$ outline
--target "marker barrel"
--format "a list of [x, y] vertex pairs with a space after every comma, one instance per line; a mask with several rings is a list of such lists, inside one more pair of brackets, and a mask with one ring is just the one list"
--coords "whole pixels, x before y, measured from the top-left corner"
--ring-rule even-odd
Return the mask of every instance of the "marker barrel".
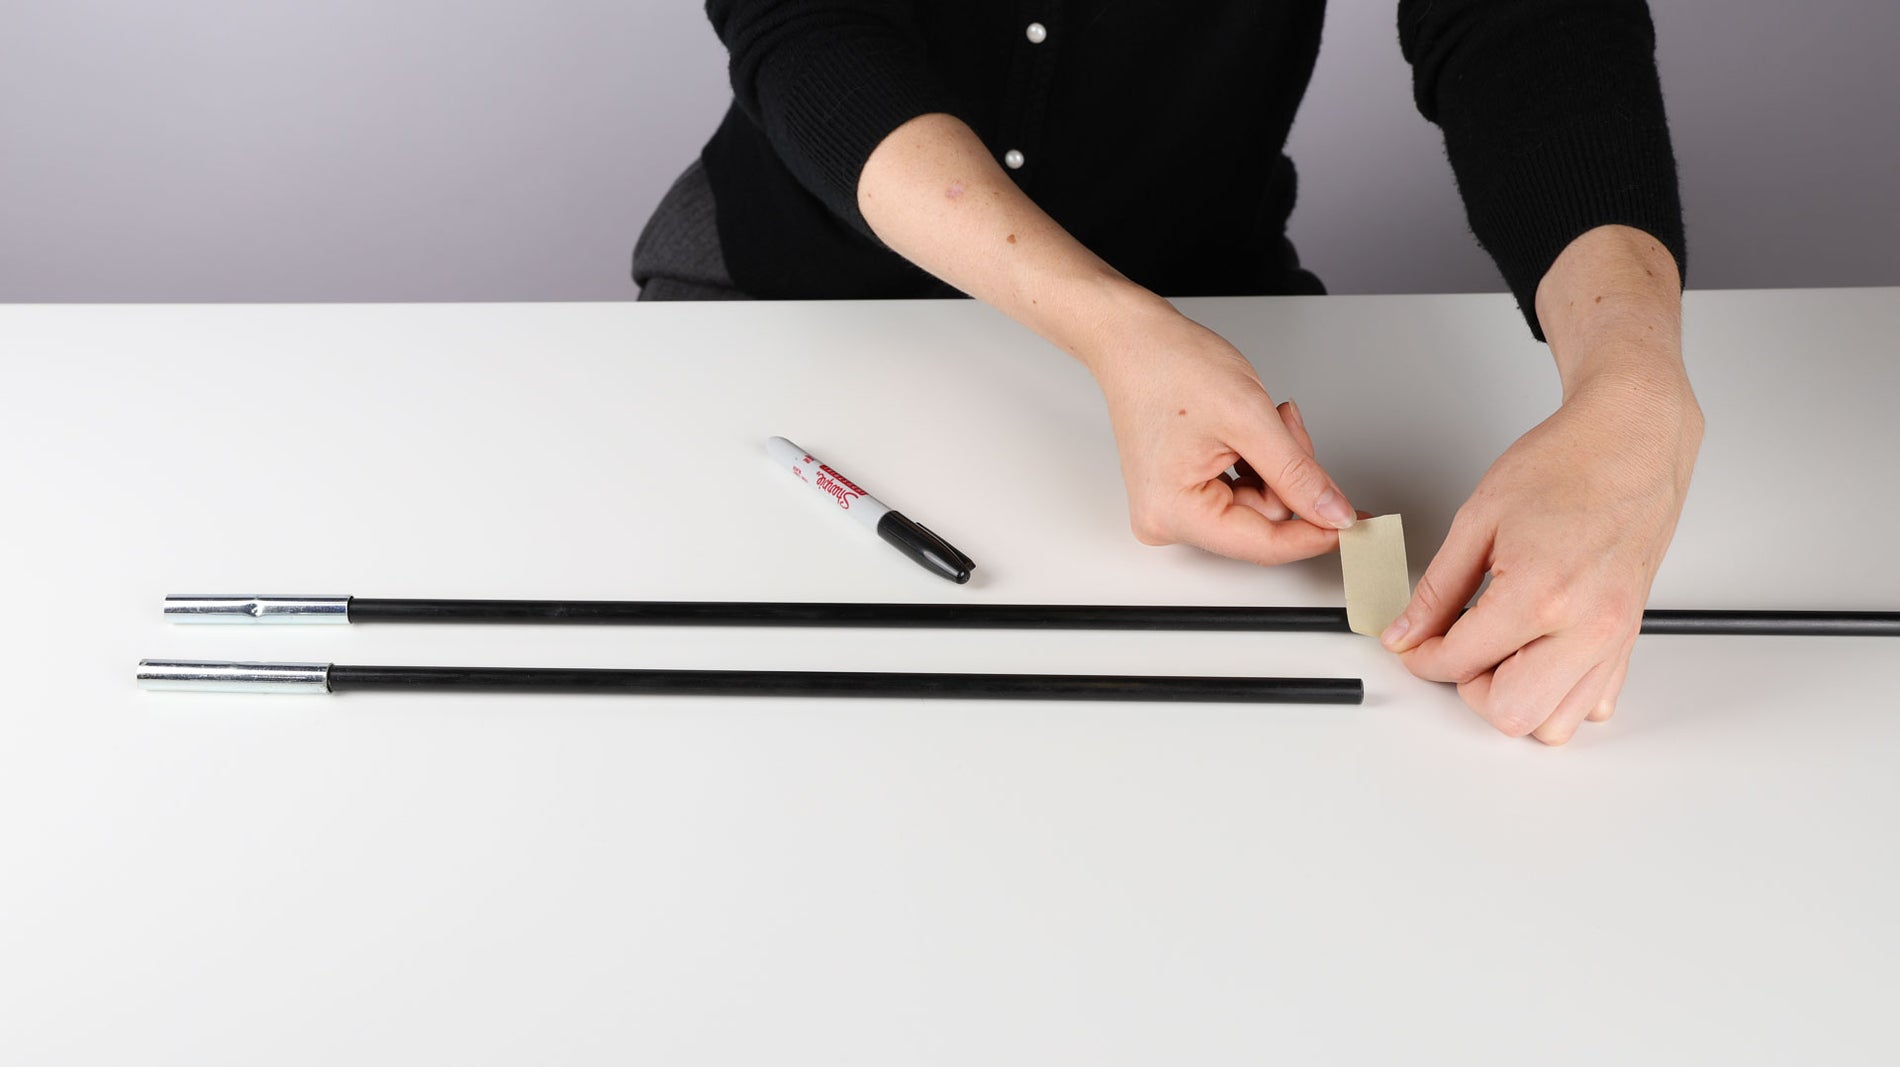
[[829, 498], [843, 512], [874, 531], [878, 530], [879, 521], [892, 510], [842, 474], [785, 438], [773, 437], [767, 441], [767, 451], [771, 458], [819, 493]]

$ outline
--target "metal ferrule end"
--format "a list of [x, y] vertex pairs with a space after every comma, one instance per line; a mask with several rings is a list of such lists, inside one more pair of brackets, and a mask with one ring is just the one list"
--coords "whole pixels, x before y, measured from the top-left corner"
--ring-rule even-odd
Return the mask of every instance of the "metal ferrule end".
[[240, 595], [192, 595], [167, 595], [163, 614], [172, 622], [206, 624], [347, 624], [350, 596]]
[[139, 662], [138, 680], [141, 687], [150, 690], [168, 690], [214, 692], [288, 693], [328, 693], [328, 663], [206, 661], [202, 660], [148, 659]]

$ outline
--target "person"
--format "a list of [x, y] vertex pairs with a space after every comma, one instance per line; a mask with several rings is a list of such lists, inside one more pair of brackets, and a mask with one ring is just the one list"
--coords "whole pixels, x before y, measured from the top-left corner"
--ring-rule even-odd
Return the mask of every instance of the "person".
[[[1243, 354], [1158, 296], [1323, 293], [1284, 234], [1297, 179], [1282, 147], [1317, 54], [1324, 0], [1224, 0], [1202, 4], [863, 0], [709, 0], [707, 14], [729, 53], [734, 102], [696, 162], [669, 191], [637, 242], [633, 269], [644, 299], [915, 297], [968, 295], [993, 305], [1083, 362], [1101, 386], [1114, 427], [1135, 535], [1146, 544], [1184, 543], [1267, 566], [1330, 552], [1359, 513], [1319, 462], [1298, 406], [1276, 402]], [[1489, 467], [1383, 641], [1418, 677], [1455, 684], [1467, 704], [1502, 732], [1558, 744], [1614, 712], [1653, 577], [1675, 530], [1702, 436], [1702, 419], [1680, 355], [1683, 225], [1647, 6], [1640, 0], [1400, 0], [1396, 20], [1418, 110], [1440, 128], [1473, 234], [1496, 262], [1535, 337], [1548, 342], [1562, 386], [1561, 405]]]

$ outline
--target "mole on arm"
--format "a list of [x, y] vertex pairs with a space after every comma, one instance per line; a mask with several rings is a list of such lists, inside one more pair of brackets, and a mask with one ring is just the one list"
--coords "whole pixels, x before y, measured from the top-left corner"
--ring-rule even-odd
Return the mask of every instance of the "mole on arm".
[[1177, 416], [1184, 416], [1188, 414], [1187, 409], [1183, 408], [1177, 411]]
[[1006, 236], [1007, 243], [1013, 244], [1017, 243], [1017, 238], [1015, 234], [1012, 233]]

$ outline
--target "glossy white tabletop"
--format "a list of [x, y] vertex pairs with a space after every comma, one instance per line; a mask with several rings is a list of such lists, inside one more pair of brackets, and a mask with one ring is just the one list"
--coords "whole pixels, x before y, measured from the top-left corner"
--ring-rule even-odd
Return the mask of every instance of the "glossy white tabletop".
[[[400, 596], [1337, 605], [1335, 558], [1270, 570], [1133, 541], [1100, 395], [1080, 367], [987, 309], [964, 301], [817, 304], [0, 308], [5, 681], [0, 703], [0, 1059], [16, 1064], [931, 1063], [1894, 1063], [1900, 964], [1900, 640], [1651, 636], [1640, 643], [1618, 716], [1558, 750], [1502, 737], [1366, 639], [1345, 635], [710, 630], [499, 626], [175, 627], [158, 615], [167, 592], [284, 592]], [[1900, 609], [1895, 462], [1900, 459], [1900, 290], [1692, 293], [1687, 355], [1710, 424], [1695, 487], [1652, 607]], [[1361, 508], [1405, 513], [1415, 577], [1488, 462], [1556, 403], [1556, 375], [1504, 296], [1184, 300], [1256, 361], [1276, 398], [1298, 398], [1329, 469]], [[1361, 707], [417, 695], [257, 696], [140, 692], [132, 668], [144, 656], [395, 663], [1356, 676], [1368, 687]], [[764, 459], [769, 434], [798, 440], [977, 559], [978, 579], [958, 588], [912, 565]]]

